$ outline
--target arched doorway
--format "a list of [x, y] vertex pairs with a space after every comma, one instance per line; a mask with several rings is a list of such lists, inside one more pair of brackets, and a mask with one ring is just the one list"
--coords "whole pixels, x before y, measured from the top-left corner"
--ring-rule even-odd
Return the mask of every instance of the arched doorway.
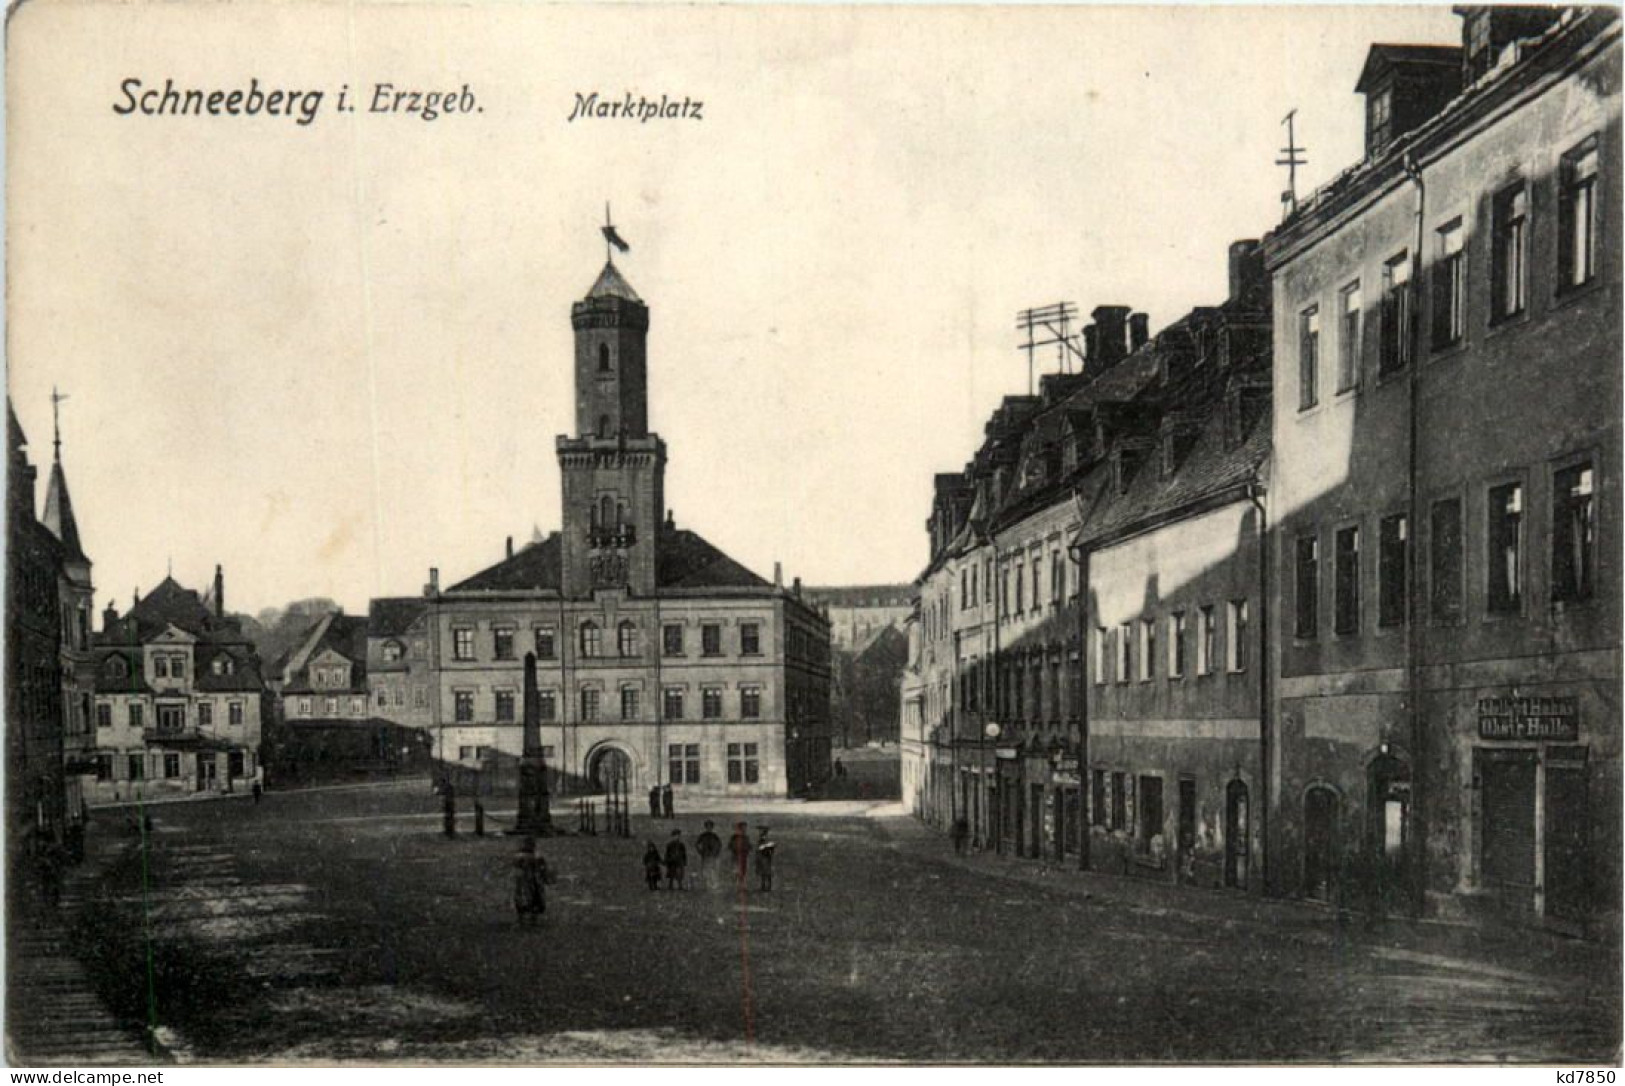
[[1315, 900], [1331, 902], [1335, 881], [1335, 859], [1337, 852], [1338, 797], [1332, 789], [1324, 786], [1314, 786], [1306, 792], [1304, 800], [1304, 875], [1303, 884], [1305, 896]]
[[1249, 847], [1250, 825], [1249, 795], [1246, 783], [1239, 778], [1230, 782], [1226, 790], [1225, 819], [1225, 851], [1224, 884], [1228, 887], [1247, 889], [1250, 856]]
[[599, 749], [590, 756], [588, 767], [588, 783], [591, 791], [598, 794], [624, 789], [630, 791], [633, 785], [633, 768], [630, 756], [619, 747], [607, 746]]

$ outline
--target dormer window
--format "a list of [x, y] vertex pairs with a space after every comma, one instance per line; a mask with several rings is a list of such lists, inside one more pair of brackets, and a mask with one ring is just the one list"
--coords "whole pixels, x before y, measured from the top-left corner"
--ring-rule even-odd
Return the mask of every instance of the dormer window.
[[1391, 84], [1378, 91], [1374, 91], [1367, 98], [1367, 143], [1368, 153], [1374, 154], [1388, 144], [1392, 138], [1393, 108], [1393, 88]]
[[1114, 484], [1118, 494], [1125, 494], [1133, 480], [1135, 474], [1139, 467], [1143, 454], [1142, 450], [1128, 448], [1118, 449], [1113, 459]]
[[106, 671], [109, 676], [115, 678], [124, 678], [128, 676], [129, 670], [127, 662], [121, 657], [114, 657], [109, 659], [106, 666]]
[[213, 675], [218, 676], [230, 675], [234, 673], [234, 662], [229, 657], [223, 656], [218, 656], [211, 663], [211, 671]]
[[382, 648], [382, 658], [384, 662], [392, 663], [400, 661], [404, 653], [403, 647], [398, 641], [390, 640], [385, 642]]

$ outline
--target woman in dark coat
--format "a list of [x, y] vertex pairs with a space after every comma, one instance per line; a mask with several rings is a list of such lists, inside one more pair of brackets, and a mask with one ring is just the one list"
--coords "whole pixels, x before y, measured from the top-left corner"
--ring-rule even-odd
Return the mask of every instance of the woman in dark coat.
[[545, 910], [545, 885], [549, 878], [549, 871], [545, 860], [536, 852], [536, 843], [534, 837], [526, 837], [513, 861], [514, 875], [514, 902], [519, 924], [538, 923]]
[[673, 830], [671, 839], [667, 846], [665, 855], [668, 889], [683, 889], [687, 856], [686, 846], [682, 840], [680, 830]]
[[653, 841], [648, 841], [643, 856], [643, 863], [646, 881], [649, 890], [658, 891], [662, 872], [662, 858], [659, 850]]

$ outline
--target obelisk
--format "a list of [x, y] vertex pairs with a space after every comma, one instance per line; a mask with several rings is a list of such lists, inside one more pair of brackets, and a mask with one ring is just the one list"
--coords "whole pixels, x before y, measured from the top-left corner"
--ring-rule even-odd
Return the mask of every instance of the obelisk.
[[545, 775], [546, 769], [540, 733], [540, 706], [538, 692], [535, 653], [527, 653], [524, 658], [523, 677], [523, 747], [520, 763], [518, 807], [514, 834], [533, 836], [551, 836], [554, 832], [550, 814], [549, 799]]

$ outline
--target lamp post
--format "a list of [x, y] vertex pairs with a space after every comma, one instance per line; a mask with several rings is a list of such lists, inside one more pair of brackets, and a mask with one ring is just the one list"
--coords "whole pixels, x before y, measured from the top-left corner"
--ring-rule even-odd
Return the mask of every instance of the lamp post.
[[987, 811], [988, 831], [994, 843], [995, 851], [1002, 852], [1002, 839], [999, 821], [999, 794], [997, 787], [996, 757], [991, 765], [987, 757], [987, 745], [989, 741], [996, 740], [1001, 733], [1001, 727], [997, 721], [988, 721], [983, 730], [983, 738], [982, 761], [984, 770], [990, 774], [988, 793], [994, 801]]

